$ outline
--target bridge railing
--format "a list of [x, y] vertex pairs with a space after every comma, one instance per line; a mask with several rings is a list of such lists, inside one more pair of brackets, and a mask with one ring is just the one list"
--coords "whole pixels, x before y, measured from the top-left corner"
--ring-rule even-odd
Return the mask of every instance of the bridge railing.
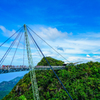
[[[5, 73], [13, 72], [24, 71], [29, 71], [29, 67], [0, 67], [0, 74]], [[51, 69], [50, 66], [35, 66], [35, 68], [33, 69], [38, 70], [50, 70]], [[64, 69], [66, 67], [64, 66], [53, 66], [51, 67], [55, 70], [60, 69]]]

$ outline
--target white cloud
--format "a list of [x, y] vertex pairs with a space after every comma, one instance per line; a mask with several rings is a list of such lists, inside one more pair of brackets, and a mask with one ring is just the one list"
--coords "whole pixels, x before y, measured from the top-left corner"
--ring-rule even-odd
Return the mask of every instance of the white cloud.
[[93, 57], [96, 61], [100, 61], [100, 56], [96, 55], [98, 56], [93, 56]]
[[[99, 56], [94, 57], [96, 56], [91, 57], [87, 54], [93, 53], [91, 54], [100, 54], [100, 49], [99, 51], [100, 45], [100, 40], [97, 40], [96, 37], [92, 40], [91, 40], [90, 36], [86, 35], [87, 36], [83, 38], [82, 35], [80, 38], [80, 36], [76, 38], [75, 38], [73, 33], [62, 32], [58, 30], [56, 29], [58, 28], [46, 27], [40, 26], [35, 29], [34, 27], [35, 32], [41, 37], [55, 49], [69, 61], [72, 62], [76, 62], [81, 61], [86, 62], [91, 60], [93, 61], [97, 61], [99, 58]], [[48, 46], [41, 40], [34, 35], [33, 36], [38, 44], [42, 50], [45, 56], [50, 56], [57, 59], [61, 60], [65, 60], [60, 56]], [[33, 60], [35, 61], [39, 61], [40, 60], [39, 56], [36, 51], [34, 47], [31, 47], [32, 51]], [[13, 29], [12, 31], [7, 30], [5, 27], [1, 26], [0, 25], [0, 29], [4, 32], [5, 35], [7, 31], [10, 34], [12, 34]], [[59, 50], [57, 50], [57, 47], [59, 47], [63, 49], [63, 51]], [[24, 44], [20, 44], [20, 49], [23, 49], [23, 45]], [[20, 59], [17, 57], [21, 55], [19, 53], [18, 56], [17, 55], [16, 59]], [[80, 54], [84, 54], [86, 55], [85, 57], [83, 56]], [[32, 40], [30, 44], [33, 45], [33, 44]], [[72, 34], [74, 38], [71, 38]], [[78, 58], [78, 55], [80, 55], [82, 56], [79, 56]], [[24, 41], [20, 42], [22, 43]], [[5, 46], [7, 46], [6, 44]], [[15, 48], [14, 46], [13, 48]], [[74, 56], [75, 54], [76, 56]], [[18, 41], [17, 42], [18, 44]]]
[[89, 61], [97, 61], [95, 59], [91, 57], [92, 58], [84, 57], [72, 56], [68, 57], [68, 59], [69, 61], [74, 63], [77, 62], [81, 63], [85, 63]]
[[63, 32], [59, 31], [55, 28], [48, 27], [48, 28], [41, 27], [40, 29], [41, 29], [40, 35], [44, 38], [47, 39], [56, 39], [60, 37], [60, 38], [64, 38], [67, 34], [67, 32], [65, 33], [61, 33]]
[[63, 48], [64, 49], [64, 53], [70, 54], [68, 53], [73, 54], [82, 54], [95, 53], [96, 55], [96, 52], [99, 53], [98, 50], [99, 46], [100, 48], [100, 43], [99, 45], [100, 41], [96, 41], [86, 40], [83, 41], [83, 40], [78, 39], [76, 43], [76, 40], [73, 39], [71, 42], [71, 39], [63, 39], [63, 41], [61, 40], [55, 40], [55, 42], [51, 41], [47, 41], [50, 45], [56, 49], [57, 46], [59, 46]]
[[2, 34], [5, 36], [9, 37], [16, 32], [15, 31], [14, 29], [11, 31], [7, 29], [3, 26], [0, 25], [0, 29], [4, 32]]
[[[65, 37], [69, 34], [66, 32], [62, 32], [57, 30], [57, 28], [47, 27], [39, 27], [35, 29], [33, 28], [37, 34], [45, 40], [52, 40], [59, 39], [60, 37], [60, 39]], [[71, 34], [73, 33], [68, 33]]]
[[90, 55], [87, 55], [85, 56], [90, 57]]
[[100, 38], [100, 32], [97, 33], [93, 32], [88, 32], [84, 34], [84, 36], [96, 38]]
[[[90, 37], [90, 33], [85, 35], [83, 34], [82, 34], [78, 36], [74, 37], [74, 34], [72, 33], [62, 32], [57, 30], [57, 28], [47, 27], [43, 27], [39, 26], [38, 28], [38, 25], [36, 29], [34, 28], [33, 28], [38, 35], [40, 36], [48, 43], [60, 53], [66, 58], [70, 61], [78, 61], [82, 60], [87, 61], [93, 60], [94, 62], [95, 58], [91, 57], [89, 57], [91, 56], [86, 54], [90, 54], [88, 53], [96, 54], [100, 54], [100, 51], [98, 51], [100, 46], [100, 40], [96, 39], [99, 36], [99, 32], [97, 35], [98, 35], [98, 36], [94, 36], [94, 34], [94, 32], [92, 35], [92, 32]], [[56, 58], [59, 58], [57, 57], [61, 58], [60, 55], [59, 57], [57, 53], [55, 56], [55, 51], [54, 51], [49, 47], [42, 41], [37, 43], [39, 43], [39, 44], [42, 49], [43, 50], [45, 55], [51, 55]], [[70, 53], [71, 55], [74, 54], [72, 55], [76, 54], [74, 55], [81, 54], [79, 55], [84, 54], [87, 56], [86, 57], [80, 56], [82, 57], [75, 56], [77, 57], [71, 56], [73, 57], [70, 57]], [[58, 51], [56, 47], [60, 47], [63, 48], [64, 51], [63, 52], [59, 50]], [[93, 36], [95, 37], [94, 38], [92, 41], [91, 36]], [[49, 51], [52, 50], [52, 53]], [[73, 34], [73, 38], [72, 36]], [[38, 41], [38, 39], [36, 40]], [[37, 30], [38, 29], [40, 30]]]

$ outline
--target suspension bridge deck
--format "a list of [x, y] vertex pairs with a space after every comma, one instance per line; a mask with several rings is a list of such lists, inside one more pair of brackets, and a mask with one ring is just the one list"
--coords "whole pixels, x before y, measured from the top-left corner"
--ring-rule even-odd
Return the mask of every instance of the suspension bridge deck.
[[[8, 68], [10, 67], [6, 68], [0, 68], [0, 74], [14, 72], [25, 71], [29, 71], [29, 67], [28, 67], [22, 68], [24, 67], [20, 68], [21, 67], [17, 68], [18, 67], [14, 68]], [[50, 66], [35, 66], [35, 70], [50, 70], [51, 69]], [[64, 66], [52, 66], [52, 67], [54, 70], [63, 69], [66, 67]]]
[[29, 68], [0, 68], [0, 74], [5, 73], [14, 72], [25, 71], [29, 71]]

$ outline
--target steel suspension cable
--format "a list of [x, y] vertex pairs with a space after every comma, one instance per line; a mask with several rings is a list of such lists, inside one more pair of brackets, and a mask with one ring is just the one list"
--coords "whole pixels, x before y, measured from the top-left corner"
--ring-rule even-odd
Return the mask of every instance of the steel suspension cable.
[[61, 84], [66, 92], [69, 96], [71, 100], [73, 100], [71, 96], [61, 81], [54, 70], [53, 69], [48, 61], [44, 55], [42, 51], [38, 45], [33, 37], [29, 31], [28, 29], [29, 34], [35, 43], [41, 53], [50, 67], [54, 73]]
[[[33, 42], [33, 39], [32, 42], [33, 42], [34, 46], [38, 53], [41, 60], [42, 56], [38, 49], [35, 43]], [[31, 38], [32, 39], [32, 38]]]
[[11, 66], [13, 61], [18, 48], [20, 41], [22, 37], [23, 33], [21, 35], [20, 33], [20, 38], [18, 43], [14, 54], [11, 62], [10, 65]]
[[18, 30], [11, 36], [5, 41], [0, 45], [0, 47], [5, 43], [12, 37], [19, 31], [21, 30], [23, 26]]
[[37, 34], [30, 28], [26, 25], [30, 30], [34, 33], [43, 41], [56, 52], [64, 59], [69, 62], [71, 61], [69, 61], [56, 50], [49, 44], [44, 40]]
[[0, 61], [1, 64], [0, 65], [1, 66], [8, 54], [15, 43], [16, 39], [20, 36], [19, 35], [18, 33], [17, 35], [14, 41], [13, 41], [8, 49]]
[[36, 49], [40, 57], [42, 57], [41, 54], [38, 49], [35, 43], [33, 41], [34, 46]]
[[[1, 60], [0, 62], [1, 62], [0, 66], [1, 66], [7, 56], [12, 48], [15, 42], [13, 42], [13, 43], [10, 47], [10, 49], [9, 47], [7, 51]], [[19, 36], [18, 35], [18, 37], [19, 37]]]

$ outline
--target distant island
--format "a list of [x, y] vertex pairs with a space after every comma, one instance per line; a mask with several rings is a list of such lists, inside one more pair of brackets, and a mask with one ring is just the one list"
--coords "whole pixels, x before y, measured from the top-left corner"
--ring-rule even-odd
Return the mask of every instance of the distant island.
[[9, 81], [4, 81], [0, 83], [0, 100], [9, 93], [18, 82], [19, 80], [23, 78], [23, 76], [19, 77], [17, 77]]

